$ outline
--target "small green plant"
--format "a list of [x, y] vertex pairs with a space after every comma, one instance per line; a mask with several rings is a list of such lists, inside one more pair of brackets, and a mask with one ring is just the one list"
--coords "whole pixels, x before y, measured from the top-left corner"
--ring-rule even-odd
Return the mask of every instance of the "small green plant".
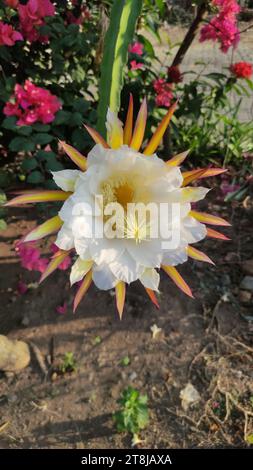
[[113, 418], [116, 424], [118, 432], [127, 432], [133, 435], [133, 441], [136, 442], [138, 441], [138, 433], [148, 425], [149, 417], [147, 402], [148, 399], [146, 394], [142, 396], [139, 391], [131, 387], [127, 387], [122, 393], [121, 397], [118, 402], [121, 406], [120, 410], [114, 413]]
[[246, 439], [248, 440], [246, 441], [250, 444], [253, 444], [253, 434], [249, 434]]
[[96, 336], [93, 341], [93, 344], [96, 345], [100, 344], [102, 340], [100, 336]]
[[120, 365], [125, 367], [129, 365], [131, 361], [129, 357], [127, 356], [126, 356], [122, 358], [120, 362]]
[[59, 368], [61, 373], [66, 374], [64, 373], [72, 372], [76, 372], [77, 370], [77, 362], [72, 352], [66, 352], [64, 355], [62, 363], [61, 363]]

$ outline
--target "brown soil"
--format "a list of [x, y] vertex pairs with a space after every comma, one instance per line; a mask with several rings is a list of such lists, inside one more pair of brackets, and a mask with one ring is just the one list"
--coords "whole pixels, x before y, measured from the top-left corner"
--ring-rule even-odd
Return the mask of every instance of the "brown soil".
[[[31, 346], [33, 357], [30, 366], [17, 375], [0, 375], [0, 447], [5, 448], [127, 448], [132, 444], [130, 435], [117, 433], [111, 415], [118, 408], [117, 401], [123, 389], [131, 384], [142, 393], [146, 392], [149, 398], [150, 424], [140, 435], [144, 442], [138, 446], [148, 448], [231, 447], [247, 447], [246, 438], [253, 433], [252, 416], [252, 398], [253, 394], [252, 365], [252, 304], [246, 308], [239, 304], [238, 284], [243, 276], [242, 269], [244, 259], [253, 258], [252, 237], [252, 212], [242, 207], [224, 207], [213, 204], [205, 209], [229, 217], [234, 227], [225, 231], [233, 237], [231, 242], [207, 240], [199, 246], [216, 261], [216, 267], [190, 261], [181, 271], [194, 290], [195, 300], [188, 299], [164, 276], [161, 283], [160, 310], [156, 310], [140, 287], [130, 286], [123, 318], [120, 322], [115, 310], [113, 293], [99, 291], [92, 287], [74, 316], [71, 310], [74, 292], [69, 289], [67, 273], [59, 271], [38, 288], [35, 283], [24, 296], [17, 295], [16, 288], [19, 277], [30, 283], [38, 280], [38, 274], [22, 270], [13, 249], [13, 241], [33, 226], [37, 215], [31, 209], [10, 211], [8, 230], [1, 233], [0, 243], [1, 281], [0, 333], [27, 341]], [[73, 352], [79, 368], [75, 373], [52, 377], [48, 364], [50, 353], [56, 367], [66, 352]], [[180, 392], [190, 381], [200, 394], [201, 400], [184, 412], [181, 405]], [[65, 315], [56, 314], [55, 307], [67, 300], [68, 310]], [[154, 341], [150, 328], [155, 324], [162, 329], [162, 334]], [[131, 363], [124, 367], [119, 362], [127, 355]]]

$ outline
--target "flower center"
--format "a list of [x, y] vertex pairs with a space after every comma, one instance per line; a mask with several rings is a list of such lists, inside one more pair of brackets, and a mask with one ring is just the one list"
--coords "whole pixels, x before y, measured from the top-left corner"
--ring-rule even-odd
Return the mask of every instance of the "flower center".
[[130, 183], [123, 177], [118, 177], [114, 178], [111, 178], [101, 184], [101, 190], [103, 198], [104, 207], [108, 204], [113, 202], [117, 202], [123, 207], [126, 212], [127, 208], [127, 204], [133, 202], [134, 193], [134, 189]]

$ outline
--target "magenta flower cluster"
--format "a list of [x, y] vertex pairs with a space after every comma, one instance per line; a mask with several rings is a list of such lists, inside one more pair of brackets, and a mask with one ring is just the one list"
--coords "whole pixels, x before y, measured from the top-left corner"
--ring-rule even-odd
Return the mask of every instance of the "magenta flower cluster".
[[[36, 246], [34, 242], [26, 243], [22, 243], [22, 240], [16, 244], [16, 251], [19, 256], [21, 260], [21, 266], [26, 269], [30, 271], [38, 271], [42, 273], [45, 271], [48, 265], [49, 261], [47, 258], [41, 256], [41, 252]], [[68, 255], [58, 267], [58, 269], [63, 270], [68, 269], [71, 263], [71, 259]], [[50, 248], [52, 253], [59, 251], [56, 245], [52, 244]]]
[[38, 28], [45, 24], [45, 17], [54, 16], [55, 12], [55, 8], [50, 0], [30, 0], [24, 5], [19, 3], [18, 9], [20, 25], [21, 31], [24, 37], [31, 42], [37, 41], [46, 42], [48, 41], [48, 37], [40, 35]]
[[14, 45], [16, 41], [24, 40], [23, 39], [23, 35], [19, 32], [14, 30], [14, 29], [11, 25], [3, 23], [4, 22], [0, 21], [0, 46], [4, 45], [9, 47]]
[[55, 117], [55, 113], [61, 108], [61, 104], [57, 97], [45, 89], [35, 85], [27, 79], [23, 87], [17, 83], [14, 90], [14, 94], [6, 104], [3, 111], [6, 116], [16, 116], [18, 119], [16, 124], [22, 126], [27, 125], [31, 125], [37, 122], [45, 124], [52, 122]]
[[203, 26], [200, 32], [200, 42], [203, 42], [207, 40], [218, 41], [220, 45], [221, 50], [225, 53], [229, 50], [230, 47], [236, 47], [240, 39], [240, 33], [237, 24], [237, 16], [240, 10], [240, 6], [236, 0], [212, 0], [212, 5], [218, 9], [218, 13], [213, 17], [209, 23]]

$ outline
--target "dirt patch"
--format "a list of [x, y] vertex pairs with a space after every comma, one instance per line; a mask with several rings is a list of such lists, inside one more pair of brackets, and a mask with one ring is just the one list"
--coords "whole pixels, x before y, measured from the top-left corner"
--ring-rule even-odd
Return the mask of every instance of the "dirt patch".
[[[189, 299], [178, 291], [166, 276], [162, 276], [160, 301], [161, 309], [157, 311], [139, 286], [129, 288], [123, 320], [119, 321], [115, 308], [115, 299], [112, 292], [99, 292], [93, 286], [74, 316], [71, 310], [74, 292], [70, 290], [67, 274], [59, 271], [38, 288], [35, 283], [25, 295], [19, 296], [15, 288], [20, 277], [30, 284], [38, 280], [38, 274], [21, 270], [13, 248], [13, 241], [34, 224], [35, 214], [22, 210], [10, 212], [9, 229], [1, 234], [1, 284], [0, 333], [32, 343], [32, 361], [29, 367], [17, 375], [0, 377], [1, 434], [0, 441], [1, 448], [128, 448], [131, 444], [131, 437], [116, 432], [111, 415], [117, 408], [116, 402], [124, 388], [130, 384], [149, 396], [150, 426], [140, 434], [144, 442], [139, 445], [146, 448], [233, 447], [247, 447], [246, 439], [253, 433], [252, 420], [253, 379], [252, 374], [252, 305], [245, 307], [239, 303], [239, 284], [243, 276], [242, 265], [245, 259], [252, 258], [252, 213], [240, 206], [226, 207], [219, 206], [219, 215], [229, 217], [234, 227], [226, 232], [232, 236], [232, 241], [226, 243], [208, 239], [200, 247], [218, 263], [216, 267], [194, 262], [184, 266], [183, 274], [194, 290], [195, 300]], [[73, 352], [77, 362], [77, 372], [51, 378], [50, 356], [57, 365], [66, 352]], [[180, 392], [190, 382], [200, 394], [200, 400], [185, 412], [181, 407]], [[69, 307], [65, 315], [56, 313], [56, 306], [65, 301]], [[151, 328], [155, 323], [163, 332], [156, 340], [152, 338]], [[215, 212], [218, 208], [213, 203], [201, 209]], [[130, 361], [128, 366], [121, 365], [121, 361], [127, 355]]]

